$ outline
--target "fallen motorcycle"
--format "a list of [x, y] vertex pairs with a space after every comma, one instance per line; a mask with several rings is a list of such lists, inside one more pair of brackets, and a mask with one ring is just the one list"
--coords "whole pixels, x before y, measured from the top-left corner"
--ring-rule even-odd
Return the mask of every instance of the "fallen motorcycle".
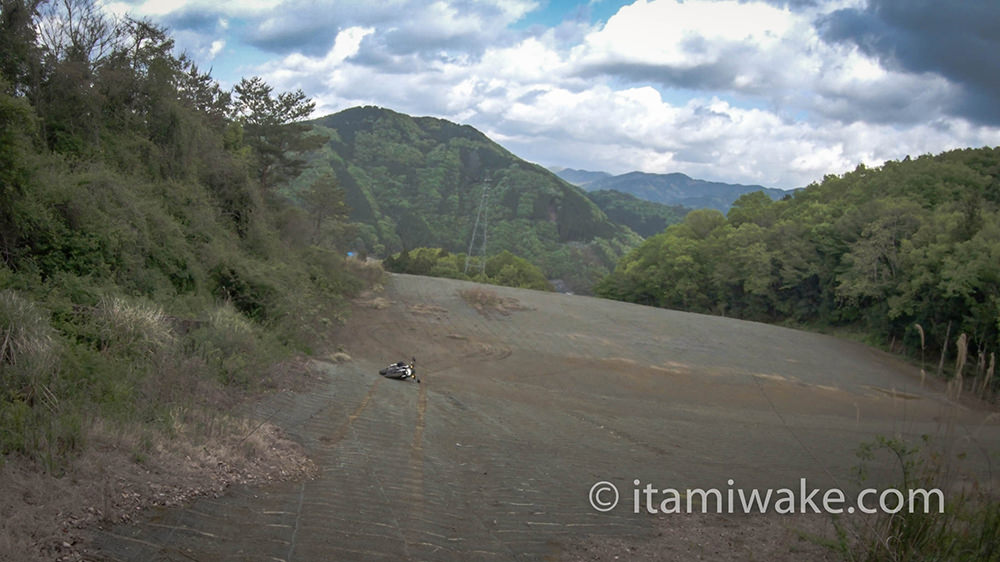
[[403, 380], [412, 379], [419, 383], [421, 382], [415, 372], [415, 358], [412, 358], [410, 363], [408, 364], [402, 361], [391, 364], [379, 371], [379, 374], [388, 378]]

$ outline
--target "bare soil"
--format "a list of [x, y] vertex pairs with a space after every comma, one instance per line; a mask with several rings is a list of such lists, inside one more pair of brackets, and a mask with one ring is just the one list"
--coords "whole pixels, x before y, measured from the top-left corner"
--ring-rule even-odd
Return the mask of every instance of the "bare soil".
[[[283, 430], [266, 420], [252, 420], [231, 407], [216, 412], [197, 408], [178, 410], [168, 436], [162, 432], [128, 427], [111, 427], [96, 420], [86, 430], [86, 444], [81, 453], [57, 474], [50, 473], [37, 463], [24, 458], [10, 457], [0, 469], [0, 559], [20, 562], [93, 560], [95, 555], [87, 537], [94, 531], [132, 522], [154, 508], [182, 506], [199, 497], [221, 497], [232, 485], [254, 485], [283, 480], [300, 480], [315, 474], [316, 468], [300, 444], [288, 438]], [[276, 389], [304, 391], [318, 381], [315, 371], [299, 360], [273, 368], [266, 383]], [[226, 402], [234, 405], [240, 400], [231, 395]]]
[[[323, 379], [307, 392], [277, 392], [254, 404], [250, 415], [273, 424], [301, 445], [317, 468], [312, 478], [250, 486], [230, 486], [222, 497], [203, 496], [178, 508], [155, 509], [127, 524], [104, 527], [90, 535], [100, 557], [110, 560], [614, 560], [802, 560], [835, 556], [823, 543], [832, 535], [827, 516], [686, 514], [666, 516], [634, 513], [630, 504], [634, 479], [663, 488], [725, 488], [729, 479], [742, 489], [794, 487], [805, 477], [814, 488], [852, 487], [858, 445], [879, 435], [911, 439], [927, 434], [965, 452], [971, 473], [982, 482], [997, 478], [987, 470], [1000, 452], [1000, 418], [977, 403], [948, 401], [940, 384], [920, 381], [919, 369], [860, 344], [785, 328], [573, 296], [477, 285], [457, 281], [397, 275], [389, 279], [384, 294], [360, 301], [338, 339], [351, 361], [323, 365]], [[620, 488], [622, 502], [609, 512], [597, 512], [588, 502], [588, 490], [602, 479]], [[416, 356], [422, 384], [381, 378], [376, 372], [387, 363]], [[483, 313], [461, 293], [470, 290], [494, 291], [508, 314]], [[894, 458], [872, 469], [873, 478], [893, 479]]]

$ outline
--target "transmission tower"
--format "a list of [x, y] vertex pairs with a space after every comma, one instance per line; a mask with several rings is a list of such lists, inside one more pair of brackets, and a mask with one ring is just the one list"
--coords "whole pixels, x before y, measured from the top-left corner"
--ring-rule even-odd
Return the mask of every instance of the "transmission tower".
[[481, 264], [481, 273], [485, 272], [487, 235], [487, 227], [488, 209], [487, 205], [489, 193], [489, 181], [485, 180], [482, 195], [471, 236], [465, 264], [464, 273], [467, 275], [477, 232], [479, 228], [480, 220], [482, 217], [483, 231], [482, 257]]

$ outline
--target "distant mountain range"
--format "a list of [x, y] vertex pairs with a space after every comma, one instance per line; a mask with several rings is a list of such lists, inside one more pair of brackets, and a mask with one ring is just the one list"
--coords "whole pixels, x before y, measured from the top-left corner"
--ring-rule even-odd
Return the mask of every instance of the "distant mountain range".
[[557, 169], [555, 173], [568, 182], [575, 184], [588, 191], [612, 190], [633, 195], [640, 199], [672, 206], [679, 205], [693, 209], [702, 208], [714, 208], [724, 213], [728, 211], [733, 202], [744, 194], [762, 190], [775, 201], [793, 192], [784, 190], [756, 185], [732, 184], [695, 179], [681, 173], [657, 174], [633, 172], [615, 176], [607, 173], [572, 169]]
[[566, 168], [558, 169], [552, 169], [560, 177], [570, 183], [578, 186], [583, 187], [592, 182], [613, 177], [613, 175], [605, 172], [598, 172]]

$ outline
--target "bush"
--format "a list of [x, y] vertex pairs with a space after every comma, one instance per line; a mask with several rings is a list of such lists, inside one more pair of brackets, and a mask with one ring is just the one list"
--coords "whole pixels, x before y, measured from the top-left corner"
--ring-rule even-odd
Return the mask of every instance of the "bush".
[[[549, 291], [554, 289], [539, 268], [526, 260], [507, 251], [502, 252], [488, 259], [484, 265], [480, 256], [469, 259], [469, 274], [465, 274], [466, 257], [462, 254], [452, 254], [443, 249], [433, 248], [418, 248], [387, 258], [384, 262], [386, 269], [393, 272], [476, 281], [489, 284]], [[484, 274], [477, 273], [484, 270]]]
[[212, 311], [207, 322], [189, 334], [189, 340], [194, 354], [201, 357], [220, 383], [229, 386], [237, 386], [244, 389], [251, 389], [261, 378], [268, 365], [276, 361], [280, 352], [276, 342], [268, 338], [266, 334], [230, 304], [223, 304]]

